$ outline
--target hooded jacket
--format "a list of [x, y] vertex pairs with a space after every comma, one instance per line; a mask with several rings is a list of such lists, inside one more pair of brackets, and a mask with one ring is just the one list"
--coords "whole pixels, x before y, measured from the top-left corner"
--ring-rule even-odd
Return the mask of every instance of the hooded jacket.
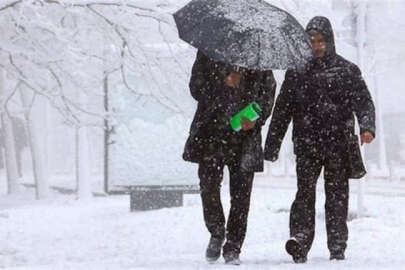
[[290, 122], [293, 121], [293, 134], [294, 154], [299, 155], [311, 156], [322, 158], [331, 151], [337, 151], [343, 155], [347, 152], [347, 140], [345, 135], [346, 131], [354, 135], [354, 115], [356, 115], [360, 128], [360, 133], [368, 131], [375, 135], [375, 110], [373, 102], [364, 80], [358, 67], [354, 64], [337, 54], [335, 50], [334, 34], [328, 18], [318, 16], [313, 18], [306, 27], [306, 31], [315, 30], [323, 35], [327, 43], [326, 54], [321, 58], [314, 58], [304, 70], [288, 70], [277, 99], [265, 144], [265, 159], [273, 161], [277, 159], [282, 142]]

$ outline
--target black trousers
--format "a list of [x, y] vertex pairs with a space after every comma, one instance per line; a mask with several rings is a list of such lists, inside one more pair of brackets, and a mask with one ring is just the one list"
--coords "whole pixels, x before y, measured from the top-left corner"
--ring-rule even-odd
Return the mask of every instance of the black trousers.
[[345, 251], [348, 238], [347, 220], [348, 212], [349, 188], [347, 168], [347, 160], [340, 158], [345, 155], [340, 155], [335, 152], [323, 158], [318, 158], [302, 156], [297, 156], [297, 163], [296, 167], [298, 188], [295, 199], [291, 207], [290, 216], [290, 236], [295, 238], [303, 245], [305, 253], [308, 253], [312, 245], [315, 229], [315, 214], [316, 184], [322, 168], [324, 166], [325, 193], [326, 197], [325, 208], [325, 218], [327, 234], [327, 245], [331, 253], [341, 252]]
[[[226, 237], [226, 241], [222, 251], [225, 253], [233, 251], [239, 253], [246, 234], [247, 223], [254, 172], [242, 172], [237, 164], [236, 159], [231, 158], [229, 159], [222, 156], [213, 156], [215, 157], [205, 158], [199, 165], [199, 170], [200, 186], [203, 209], [204, 218], [206, 226], [212, 237], [223, 239]], [[223, 170], [225, 165], [227, 165], [230, 173], [230, 189], [231, 205], [228, 220], [226, 224], [226, 232], [225, 229], [225, 218], [220, 196], [221, 185], [223, 178]]]

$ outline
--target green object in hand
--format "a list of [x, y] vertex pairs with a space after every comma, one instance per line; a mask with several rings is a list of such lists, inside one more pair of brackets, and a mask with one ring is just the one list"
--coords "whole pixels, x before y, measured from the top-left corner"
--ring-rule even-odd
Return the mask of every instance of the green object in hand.
[[237, 131], [241, 130], [242, 126], [242, 119], [243, 117], [249, 119], [247, 120], [253, 121], [259, 118], [260, 116], [261, 111], [262, 111], [260, 107], [256, 102], [252, 102], [245, 107], [233, 116], [230, 120], [230, 124], [233, 130]]

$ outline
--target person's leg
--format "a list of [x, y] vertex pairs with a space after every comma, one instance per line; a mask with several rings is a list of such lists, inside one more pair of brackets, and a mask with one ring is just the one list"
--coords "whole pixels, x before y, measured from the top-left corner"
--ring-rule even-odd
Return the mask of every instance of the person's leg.
[[289, 240], [286, 245], [286, 249], [293, 257], [294, 261], [299, 262], [305, 262], [307, 254], [311, 248], [314, 237], [315, 227], [315, 211], [316, 189], [316, 184], [322, 168], [322, 161], [319, 159], [302, 156], [298, 156], [296, 168], [297, 176], [297, 191], [295, 199], [291, 206], [290, 217], [290, 237], [298, 242], [300, 248], [293, 246], [288, 246], [288, 244], [295, 244]]
[[209, 261], [215, 261], [219, 258], [222, 246], [225, 236], [225, 220], [220, 195], [220, 191], [223, 174], [223, 168], [224, 166], [223, 161], [213, 157], [214, 158], [206, 159], [200, 163], [198, 173], [200, 180], [200, 192], [202, 200], [203, 212], [205, 224], [211, 236], [206, 252], [206, 259]]
[[223, 249], [224, 250], [224, 254], [228, 252], [236, 252], [238, 255], [246, 235], [248, 215], [250, 204], [250, 199], [254, 175], [254, 172], [242, 172], [239, 167], [233, 166], [229, 166], [230, 176], [230, 189], [231, 205], [226, 228], [226, 242]]
[[345, 160], [341, 158], [328, 158], [325, 164], [325, 173], [324, 171], [326, 200], [325, 205], [325, 217], [328, 242], [328, 248], [331, 254], [331, 259], [344, 259], [344, 253], [347, 245], [348, 235], [347, 219], [348, 213], [349, 191], [349, 182], [347, 176], [348, 175]]

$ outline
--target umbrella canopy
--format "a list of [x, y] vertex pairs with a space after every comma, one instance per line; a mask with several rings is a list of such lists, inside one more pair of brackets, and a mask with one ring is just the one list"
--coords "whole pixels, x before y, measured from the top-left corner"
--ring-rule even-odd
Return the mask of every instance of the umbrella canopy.
[[247, 68], [263, 70], [272, 69], [285, 69], [303, 66], [312, 56], [312, 48], [308, 37], [304, 29], [292, 15], [262, 0], [193, 0], [173, 15], [177, 26], [180, 38], [200, 50], [212, 59]]

